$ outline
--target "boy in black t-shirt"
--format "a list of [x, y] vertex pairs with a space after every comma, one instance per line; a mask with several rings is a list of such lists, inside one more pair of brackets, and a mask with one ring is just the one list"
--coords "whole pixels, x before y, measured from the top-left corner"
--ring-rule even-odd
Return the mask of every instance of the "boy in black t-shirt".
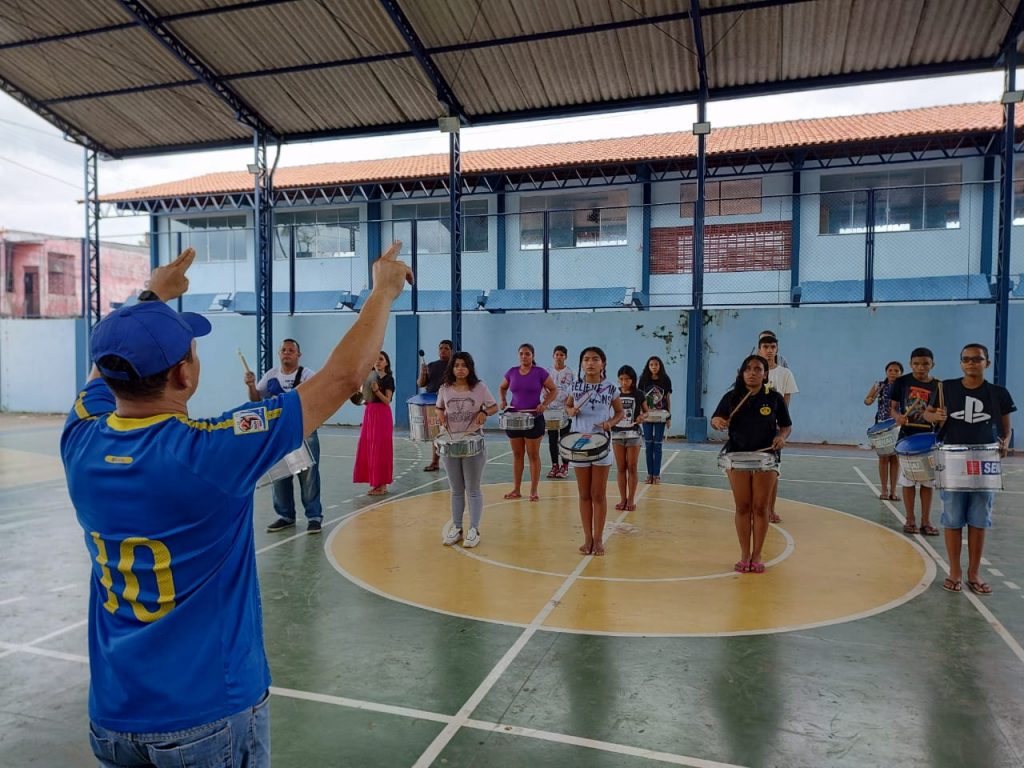
[[[963, 378], [942, 381], [942, 407], [936, 408], [934, 399], [924, 416], [929, 422], [942, 424], [939, 433], [942, 443], [954, 445], [984, 445], [998, 441], [1001, 455], [1005, 455], [1011, 434], [1010, 415], [1016, 408], [1007, 389], [984, 380], [984, 371], [989, 366], [988, 351], [984, 345], [972, 343], [962, 349], [960, 359]], [[980, 569], [986, 529], [992, 526], [991, 513], [995, 492], [986, 490], [962, 491], [941, 490], [942, 512], [940, 521], [945, 530], [945, 540], [950, 566], [949, 576], [942, 585], [947, 591], [961, 592], [961, 567], [962, 529], [966, 525], [968, 529], [968, 558], [967, 583], [972, 592], [985, 596], [992, 592], [991, 586], [980, 579]]]
[[[924, 419], [923, 414], [938, 386], [938, 381], [931, 376], [930, 372], [934, 364], [933, 354], [929, 348], [919, 347], [912, 351], [910, 361], [911, 372], [895, 380], [891, 392], [891, 415], [901, 427], [899, 435], [900, 440], [910, 436], [933, 431], [934, 427]], [[902, 491], [906, 515], [903, 532], [911, 535], [919, 533], [930, 536], [938, 536], [938, 530], [930, 523], [933, 481], [920, 481], [921, 517], [920, 530], [916, 524], [914, 507], [917, 484], [901, 471], [899, 481]]]

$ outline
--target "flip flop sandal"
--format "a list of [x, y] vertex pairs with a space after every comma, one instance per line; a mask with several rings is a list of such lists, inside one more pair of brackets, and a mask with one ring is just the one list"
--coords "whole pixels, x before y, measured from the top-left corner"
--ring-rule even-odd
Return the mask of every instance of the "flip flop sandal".
[[992, 589], [990, 585], [984, 582], [976, 581], [969, 581], [967, 583], [971, 591], [976, 594], [986, 596], [992, 594]]
[[423, 468], [423, 471], [428, 472], [435, 472], [439, 471], [439, 465], [429, 464]]
[[531, 494], [529, 498], [530, 502], [538, 502], [540, 499], [539, 495], [535, 494]]
[[931, 525], [921, 525], [920, 530], [921, 534], [928, 536], [939, 536], [939, 530], [935, 527]]
[[782, 522], [782, 518], [778, 515], [773, 513], [769, 515], [769, 522], [776, 524]]
[[633, 504], [627, 504], [624, 509], [627, 511], [635, 511], [636, 509], [636, 505], [635, 503]]
[[521, 493], [515, 491], [511, 491], [504, 495], [504, 499], [509, 500], [517, 499], [521, 499], [522, 497]]
[[740, 560], [734, 564], [734, 571], [741, 573], [747, 573], [750, 569], [750, 565], [749, 561], [744, 561]]
[[766, 566], [763, 562], [750, 561], [749, 568], [748, 572], [756, 574], [764, 574]]
[[906, 534], [911, 535], [917, 535], [920, 531], [917, 525], [912, 523], [904, 524], [902, 531]]
[[620, 511], [624, 510], [626, 509], [626, 505], [624, 502], [620, 502], [615, 505], [615, 510]]
[[962, 591], [962, 586], [960, 580], [954, 580], [950, 578], [946, 578], [943, 583], [943, 589], [951, 592], [958, 593]]

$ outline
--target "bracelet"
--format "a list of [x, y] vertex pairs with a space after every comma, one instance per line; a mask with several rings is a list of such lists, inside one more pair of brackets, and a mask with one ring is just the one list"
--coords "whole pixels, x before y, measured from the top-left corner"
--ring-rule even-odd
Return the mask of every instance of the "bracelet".
[[138, 302], [161, 301], [160, 297], [153, 290], [146, 289], [139, 293], [138, 298]]

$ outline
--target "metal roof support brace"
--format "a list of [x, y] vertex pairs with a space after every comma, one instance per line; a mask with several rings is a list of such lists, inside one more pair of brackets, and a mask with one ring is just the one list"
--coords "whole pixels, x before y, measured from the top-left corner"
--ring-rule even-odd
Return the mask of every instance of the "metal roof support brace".
[[46, 105], [31, 98], [16, 86], [0, 77], [0, 89], [16, 101], [49, 122], [63, 132], [68, 138], [77, 143], [109, 156], [116, 156], [103, 146], [97, 143], [84, 132], [51, 110]]
[[[1014, 98], [1004, 98], [1004, 126], [1002, 159], [1003, 163], [1000, 191], [999, 246], [996, 274], [996, 297], [994, 359], [993, 381], [1000, 386], [1006, 386], [1008, 339], [1011, 250], [1011, 236], [1013, 227], [1015, 104]], [[1005, 76], [1004, 96], [1016, 92], [1017, 40], [1015, 36], [1006, 46], [1004, 54]]]
[[[397, 0], [380, 0], [382, 6], [405, 41], [427, 77], [434, 85], [438, 101], [448, 109], [448, 115], [464, 119], [464, 110], [448, 83], [434, 63], [422, 42], [406, 16], [399, 6]], [[452, 339], [458, 349], [457, 339]]]
[[462, 262], [463, 234], [462, 205], [463, 185], [461, 171], [461, 154], [460, 131], [457, 128], [449, 134], [449, 159], [450, 181], [449, 185], [450, 203], [451, 274], [451, 338], [455, 350], [462, 350]]
[[257, 377], [273, 367], [273, 285], [272, 240], [273, 228], [272, 181], [267, 161], [267, 133], [256, 131], [253, 136], [255, 163], [250, 168], [253, 173], [255, 185], [254, 216], [254, 236], [255, 288], [256, 308], [255, 315], [257, 330], [256, 346]]
[[239, 121], [256, 131], [266, 134], [278, 135], [251, 106], [223, 81], [221, 77], [202, 62], [175, 34], [170, 31], [163, 21], [138, 0], [118, 0], [121, 6], [138, 20], [141, 25], [177, 59], [196, 75], [214, 94], [231, 108]]
[[98, 152], [94, 149], [85, 148], [84, 153], [84, 187], [85, 237], [83, 245], [83, 315], [86, 321], [87, 334], [91, 337], [92, 330], [101, 317], [101, 295], [100, 250], [99, 228], [100, 214], [98, 195]]
[[697, 104], [697, 121], [692, 128], [697, 137], [697, 197], [694, 207], [692, 277], [692, 308], [689, 313], [688, 333], [686, 417], [686, 438], [692, 441], [702, 441], [707, 439], [707, 422], [703, 415], [702, 400], [703, 378], [703, 295], [705, 192], [705, 181], [707, 166], [706, 139], [711, 127], [707, 121], [708, 79], [699, 0], [690, 0], [691, 18], [697, 61], [699, 80], [699, 96]]

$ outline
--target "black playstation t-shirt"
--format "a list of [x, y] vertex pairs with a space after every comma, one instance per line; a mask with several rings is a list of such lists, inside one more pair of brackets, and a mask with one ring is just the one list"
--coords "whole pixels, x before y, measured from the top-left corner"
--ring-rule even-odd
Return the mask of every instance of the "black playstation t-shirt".
[[[792, 427], [792, 422], [783, 395], [772, 389], [761, 388], [757, 393], [747, 398], [731, 418], [728, 431], [729, 437], [725, 447], [726, 452], [750, 452], [769, 448], [779, 428]], [[713, 415], [728, 419], [731, 412], [744, 396], [731, 389], [721, 400]]]
[[[947, 420], [939, 431], [939, 439], [944, 443], [958, 445], [982, 445], [997, 442], [1002, 416], [1016, 411], [1016, 407], [1007, 389], [986, 381], [978, 388], [970, 389], [964, 386], [962, 379], [942, 380], [943, 403], [947, 411]], [[940, 406], [937, 393], [929, 403], [934, 406]]]

